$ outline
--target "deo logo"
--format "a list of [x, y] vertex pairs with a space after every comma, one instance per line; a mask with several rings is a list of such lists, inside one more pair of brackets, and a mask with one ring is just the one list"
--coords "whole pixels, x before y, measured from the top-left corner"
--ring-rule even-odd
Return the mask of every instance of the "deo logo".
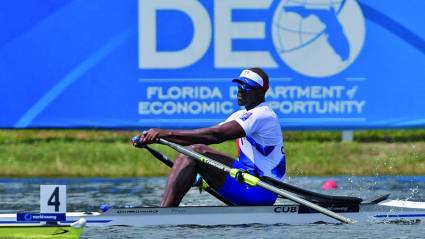
[[[195, 63], [201, 59], [209, 48], [213, 41], [214, 47], [214, 68], [242, 68], [246, 66], [257, 66], [262, 67], [277, 68], [278, 66], [268, 51], [232, 51], [232, 41], [235, 39], [241, 39], [245, 40], [254, 39], [262, 39], [266, 38], [265, 22], [236, 22], [232, 21], [232, 10], [255, 10], [268, 9], [272, 3], [272, 0], [247, 0], [241, 1], [215, 0], [213, 6], [214, 12], [211, 17], [206, 9], [198, 0], [139, 0], [139, 67], [143, 69], [173, 69], [186, 67]], [[169, 10], [178, 11], [183, 13], [190, 18], [193, 28], [193, 35], [189, 44], [183, 49], [171, 51], [158, 51], [157, 42], [157, 32], [162, 30], [157, 28], [157, 12]], [[185, 34], [187, 29], [181, 29], [182, 34]], [[167, 39], [171, 41], [179, 41], [179, 39]]]
[[298, 207], [296, 206], [278, 206], [274, 208], [274, 212], [279, 213], [297, 213], [298, 211]]
[[[300, 74], [313, 77], [325, 77], [334, 75], [342, 71], [352, 64], [362, 49], [365, 37], [365, 28], [364, 17], [358, 3], [354, 0], [327, 1], [321, 0], [283, 0], [279, 1], [267, 0], [245, 0], [241, 1], [221, 0], [208, 1], [188, 0], [139, 0], [139, 68], [144, 69], [177, 69], [190, 66], [202, 60], [209, 50], [209, 57], [213, 57], [212, 64], [204, 67], [225, 68], [242, 68], [250, 66], [256, 66], [266, 68], [279, 68], [285, 65]], [[158, 24], [172, 24], [172, 20], [168, 22], [161, 21], [160, 13], [173, 11], [185, 16], [191, 23], [190, 29], [178, 29], [177, 36], [172, 39], [163, 39], [159, 33], [164, 30]], [[173, 44], [181, 41], [190, 35], [190, 39], [180, 49], [159, 50], [158, 40], [166, 40]], [[243, 13], [248, 18], [258, 16], [254, 20], [239, 20], [235, 12]], [[265, 40], [264, 46], [261, 50], [256, 47], [261, 40]], [[268, 18], [263, 16], [265, 10], [272, 14]], [[236, 44], [241, 43], [247, 48], [239, 49]]]

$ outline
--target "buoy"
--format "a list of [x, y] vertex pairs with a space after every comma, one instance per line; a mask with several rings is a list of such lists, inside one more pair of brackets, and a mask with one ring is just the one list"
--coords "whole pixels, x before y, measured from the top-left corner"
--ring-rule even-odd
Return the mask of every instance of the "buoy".
[[327, 180], [322, 186], [322, 189], [325, 190], [333, 190], [337, 189], [337, 185], [335, 181], [331, 179]]

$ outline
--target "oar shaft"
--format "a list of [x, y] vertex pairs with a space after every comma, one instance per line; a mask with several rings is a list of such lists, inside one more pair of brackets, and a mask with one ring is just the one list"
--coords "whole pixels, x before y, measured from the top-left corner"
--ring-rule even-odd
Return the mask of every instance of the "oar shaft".
[[156, 150], [147, 145], [143, 148], [146, 148], [154, 157], [158, 159], [166, 165], [171, 168], [173, 167], [174, 163], [173, 161], [168, 158], [168, 157]]
[[[344, 223], [352, 223], [356, 221], [338, 214], [316, 204], [314, 204], [284, 190], [262, 181], [258, 178], [254, 176], [247, 173], [242, 173], [243, 175], [244, 181], [248, 184], [261, 187], [289, 199], [302, 205], [306, 206]], [[163, 139], [159, 139], [159, 143], [166, 145], [172, 148], [181, 153], [191, 157], [197, 160], [215, 167], [223, 171], [228, 173], [234, 177], [238, 169], [233, 169], [230, 167], [191, 150], [180, 145]]]
[[184, 147], [180, 145], [163, 139], [159, 139], [159, 143], [166, 145], [172, 148], [181, 153], [196, 159], [204, 163], [208, 164], [228, 173], [230, 173], [231, 169], [232, 168], [228, 166], [211, 159], [201, 154]]

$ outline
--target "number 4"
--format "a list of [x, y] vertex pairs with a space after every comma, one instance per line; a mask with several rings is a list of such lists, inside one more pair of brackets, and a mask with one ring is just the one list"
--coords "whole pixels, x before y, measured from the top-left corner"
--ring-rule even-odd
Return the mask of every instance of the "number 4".
[[48, 201], [48, 205], [51, 206], [55, 206], [55, 212], [58, 212], [59, 210], [60, 203], [59, 198], [59, 187], [55, 187], [54, 191], [53, 192]]

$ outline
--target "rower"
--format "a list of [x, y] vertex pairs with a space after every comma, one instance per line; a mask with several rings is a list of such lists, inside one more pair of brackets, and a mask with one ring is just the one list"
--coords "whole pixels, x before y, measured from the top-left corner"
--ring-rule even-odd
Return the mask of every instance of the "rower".
[[[231, 81], [238, 84], [237, 103], [245, 108], [237, 111], [220, 124], [206, 128], [190, 130], [170, 130], [153, 128], [139, 136], [140, 140], [132, 142], [135, 147], [143, 147], [148, 144], [156, 143], [160, 138], [189, 147], [195, 151], [233, 168], [238, 168], [242, 171], [247, 171], [252, 174], [260, 177], [265, 176], [281, 181], [285, 174], [286, 167], [281, 128], [278, 118], [271, 108], [265, 102], [265, 95], [269, 87], [269, 77], [261, 68], [250, 68], [243, 70], [239, 77]], [[277, 198], [276, 194], [262, 188], [250, 186], [240, 180], [238, 181], [222, 171], [209, 165], [200, 163], [181, 153], [176, 159], [168, 178], [161, 204], [164, 207], [178, 206], [184, 196], [190, 188], [198, 172], [205, 181], [222, 196], [236, 205], [273, 205]], [[221, 143], [225, 141], [236, 139], [238, 150], [237, 160], [206, 145]]]

